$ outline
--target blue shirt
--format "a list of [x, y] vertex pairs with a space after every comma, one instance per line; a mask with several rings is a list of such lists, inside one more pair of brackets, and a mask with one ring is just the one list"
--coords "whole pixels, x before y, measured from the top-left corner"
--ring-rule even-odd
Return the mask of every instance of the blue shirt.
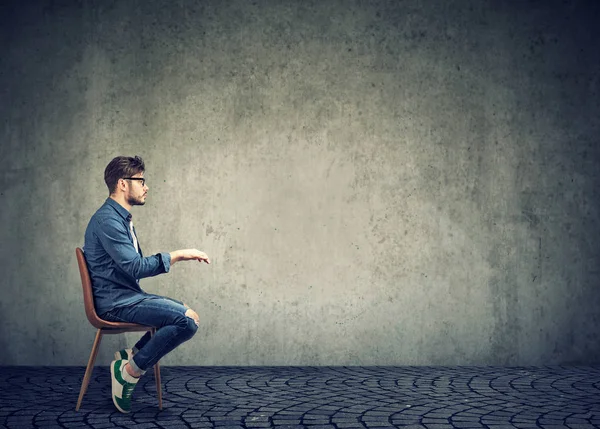
[[139, 284], [139, 279], [149, 277], [168, 272], [170, 268], [171, 258], [169, 253], [160, 253], [144, 258], [138, 241], [139, 254], [135, 249], [129, 225], [132, 215], [121, 205], [109, 197], [91, 218], [85, 233], [84, 253], [91, 279], [96, 313], [100, 316], [107, 311], [117, 307], [135, 304], [150, 296], [154, 296], [143, 291]]

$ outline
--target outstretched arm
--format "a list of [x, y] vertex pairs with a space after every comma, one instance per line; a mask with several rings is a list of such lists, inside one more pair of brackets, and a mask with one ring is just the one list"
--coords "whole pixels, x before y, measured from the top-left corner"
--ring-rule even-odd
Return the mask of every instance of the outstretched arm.
[[183, 249], [170, 252], [171, 261], [171, 265], [172, 265], [179, 261], [196, 260], [199, 262], [203, 261], [210, 265], [210, 261], [207, 254], [203, 252], [196, 249]]
[[95, 233], [104, 249], [121, 270], [135, 279], [140, 279], [157, 275], [169, 271], [170, 264], [168, 260], [170, 255], [167, 253], [161, 253], [147, 257], [142, 257], [136, 250], [126, 228], [123, 223], [111, 218], [98, 219]]

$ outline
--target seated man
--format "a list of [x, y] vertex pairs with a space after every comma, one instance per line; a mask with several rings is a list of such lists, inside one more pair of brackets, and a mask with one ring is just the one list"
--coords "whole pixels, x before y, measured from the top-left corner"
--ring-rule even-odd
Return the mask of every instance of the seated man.
[[179, 261], [188, 260], [210, 263], [208, 255], [196, 249], [186, 249], [144, 257], [138, 242], [130, 211], [133, 205], [144, 205], [148, 190], [144, 177], [145, 165], [140, 157], [119, 157], [113, 159], [106, 167], [104, 177], [110, 195], [92, 217], [85, 232], [84, 251], [92, 283], [96, 311], [100, 318], [110, 321], [135, 323], [158, 328], [153, 338], [148, 331], [132, 349], [118, 350], [110, 367], [112, 382], [112, 398], [117, 410], [126, 413], [130, 411], [132, 392], [140, 376], [155, 365], [162, 357], [193, 336], [198, 328], [199, 316], [181, 301], [144, 292], [139, 285], [139, 279], [169, 272], [171, 266]]

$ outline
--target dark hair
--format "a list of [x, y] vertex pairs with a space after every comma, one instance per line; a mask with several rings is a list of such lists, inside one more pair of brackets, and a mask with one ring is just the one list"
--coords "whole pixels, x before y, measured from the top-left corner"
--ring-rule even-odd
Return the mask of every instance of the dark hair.
[[119, 156], [112, 159], [105, 169], [104, 178], [110, 194], [115, 192], [117, 183], [119, 179], [133, 176], [134, 175], [145, 171], [145, 166], [142, 158], [138, 156], [132, 157]]

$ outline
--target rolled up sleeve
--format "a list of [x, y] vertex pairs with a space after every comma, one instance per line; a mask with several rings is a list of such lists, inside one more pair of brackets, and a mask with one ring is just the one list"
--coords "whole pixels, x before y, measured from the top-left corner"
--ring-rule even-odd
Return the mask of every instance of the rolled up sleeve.
[[161, 261], [163, 268], [163, 272], [167, 274], [170, 270], [171, 262], [171, 258], [170, 253], [164, 252], [162, 252], [158, 254], [161, 260]]

